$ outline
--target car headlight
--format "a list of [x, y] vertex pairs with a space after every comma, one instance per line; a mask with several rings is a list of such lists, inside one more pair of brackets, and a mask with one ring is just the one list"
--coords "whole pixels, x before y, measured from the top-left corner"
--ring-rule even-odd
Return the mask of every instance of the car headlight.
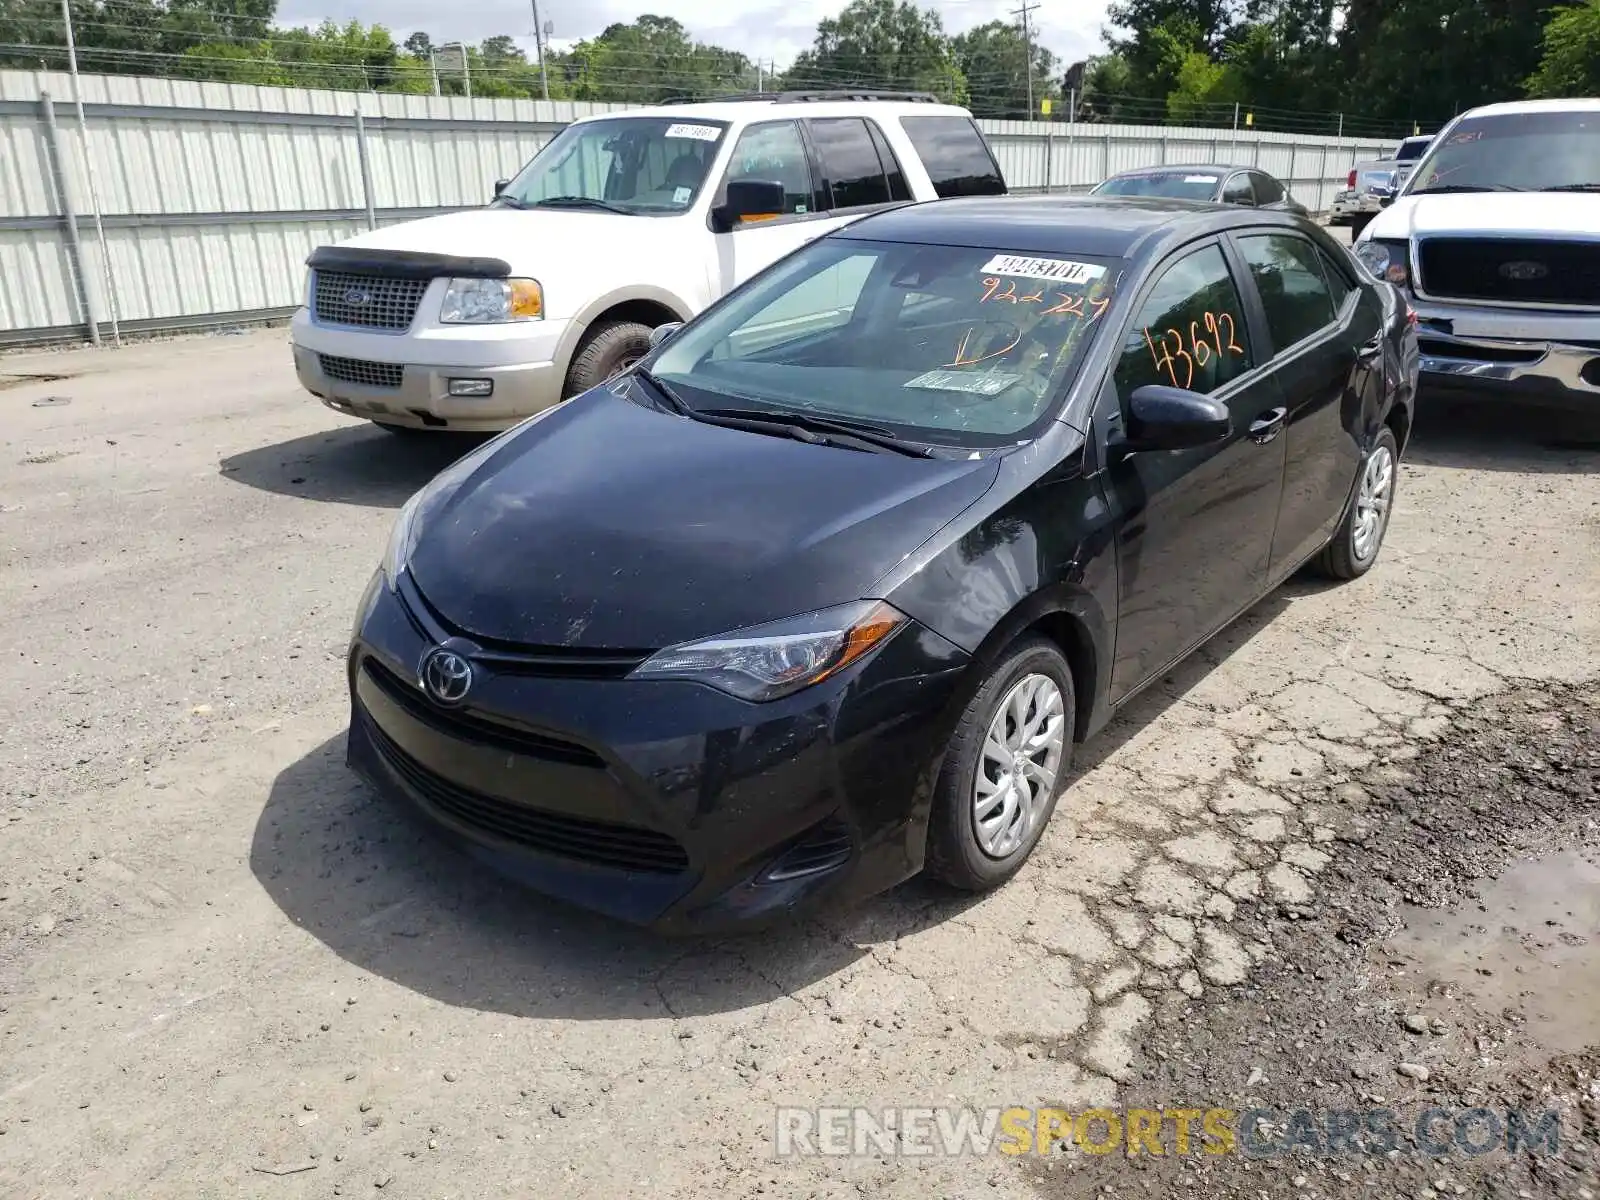
[[541, 285], [534, 279], [454, 278], [449, 281], [441, 310], [440, 319], [442, 323], [502, 323], [515, 321], [538, 320], [543, 318], [543, 299]]
[[1374, 278], [1402, 287], [1408, 286], [1410, 281], [1406, 246], [1402, 243], [1393, 243], [1374, 239], [1361, 242], [1353, 248], [1355, 256]]
[[865, 600], [660, 650], [631, 672], [630, 678], [692, 680], [750, 701], [772, 701], [820, 682], [871, 652], [909, 619], [886, 602]]

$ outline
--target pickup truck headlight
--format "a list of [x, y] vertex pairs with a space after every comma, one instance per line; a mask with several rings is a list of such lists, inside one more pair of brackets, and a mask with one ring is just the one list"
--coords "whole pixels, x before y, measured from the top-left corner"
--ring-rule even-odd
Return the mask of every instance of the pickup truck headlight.
[[630, 678], [678, 679], [700, 682], [744, 700], [762, 702], [786, 696], [822, 681], [869, 653], [907, 622], [907, 616], [882, 601], [865, 600], [661, 650], [631, 672]]
[[441, 323], [500, 323], [543, 319], [543, 290], [537, 280], [522, 278], [454, 278], [449, 281], [440, 316]]
[[1407, 244], [1373, 239], [1359, 243], [1354, 249], [1355, 256], [1374, 278], [1401, 287], [1408, 287], [1410, 282]]

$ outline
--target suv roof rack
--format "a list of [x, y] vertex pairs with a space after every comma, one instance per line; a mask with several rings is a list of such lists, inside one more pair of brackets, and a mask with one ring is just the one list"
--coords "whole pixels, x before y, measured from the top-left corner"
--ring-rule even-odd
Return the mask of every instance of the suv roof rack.
[[757, 92], [699, 98], [678, 97], [659, 101], [663, 106], [696, 103], [749, 102], [761, 101], [779, 103], [795, 103], [841, 101], [885, 101], [931, 103], [944, 103], [940, 98], [930, 93], [914, 92], [890, 92], [867, 89], [843, 89], [819, 91]]

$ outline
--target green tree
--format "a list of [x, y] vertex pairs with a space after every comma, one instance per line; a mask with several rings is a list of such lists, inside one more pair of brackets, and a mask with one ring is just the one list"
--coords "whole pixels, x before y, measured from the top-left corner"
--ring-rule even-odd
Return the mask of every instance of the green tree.
[[954, 57], [937, 12], [919, 9], [908, 0], [852, 0], [838, 16], [820, 21], [812, 48], [799, 55], [785, 79], [785, 87], [804, 89], [860, 87], [931, 92], [949, 100], [964, 104], [969, 100], [967, 83]]
[[646, 14], [630, 24], [612, 24], [595, 38], [581, 41], [565, 56], [551, 56], [552, 96], [557, 78], [562, 78], [568, 95], [583, 100], [650, 102], [672, 98], [708, 97], [746, 90], [753, 84], [754, 70], [748, 59], [734, 51], [693, 41], [682, 24], [672, 18]]
[[410, 34], [403, 43], [403, 47], [408, 54], [418, 59], [426, 61], [434, 47], [430, 35], [424, 31], [418, 30]]
[[[1055, 55], [1045, 47], [1035, 44], [1030, 55], [1027, 42], [1016, 25], [993, 20], [956, 37], [950, 43], [952, 57], [967, 81], [972, 109], [979, 117], [1023, 119], [1037, 115], [1041, 98], [1059, 96], [1057, 73], [1059, 66]], [[1031, 57], [1033, 105], [1029, 105], [1029, 69]]]
[[1231, 64], [1214, 62], [1205, 52], [1196, 50], [1189, 53], [1178, 70], [1174, 89], [1169, 93], [1166, 101], [1168, 117], [1175, 123], [1194, 125], [1205, 124], [1221, 124], [1230, 119], [1227, 115], [1235, 103], [1243, 102], [1245, 96], [1239, 73]]
[[1600, 95], [1600, 0], [1588, 0], [1587, 3], [1555, 10], [1544, 29], [1542, 55], [1538, 70], [1526, 81], [1528, 96], [1554, 98]]

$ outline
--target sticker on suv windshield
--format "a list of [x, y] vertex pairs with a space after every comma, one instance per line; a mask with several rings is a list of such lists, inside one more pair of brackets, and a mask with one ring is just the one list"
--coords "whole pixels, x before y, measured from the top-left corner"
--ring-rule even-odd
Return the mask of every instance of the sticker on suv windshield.
[[678, 123], [668, 127], [665, 133], [665, 137], [671, 139], [677, 138], [707, 141], [716, 141], [720, 136], [722, 130], [713, 126]]
[[1022, 377], [1015, 374], [984, 372], [979, 373], [945, 370], [933, 370], [907, 381], [903, 387], [958, 392], [992, 397], [1019, 383]]
[[1217, 177], [1209, 175], [1188, 175], [1183, 178], [1184, 183], [1215, 183]]
[[1105, 268], [1097, 265], [1061, 259], [1027, 257], [1003, 254], [994, 256], [981, 269], [982, 273], [1025, 278], [1033, 278], [1068, 284], [1084, 283], [1099, 278], [1105, 274]]

